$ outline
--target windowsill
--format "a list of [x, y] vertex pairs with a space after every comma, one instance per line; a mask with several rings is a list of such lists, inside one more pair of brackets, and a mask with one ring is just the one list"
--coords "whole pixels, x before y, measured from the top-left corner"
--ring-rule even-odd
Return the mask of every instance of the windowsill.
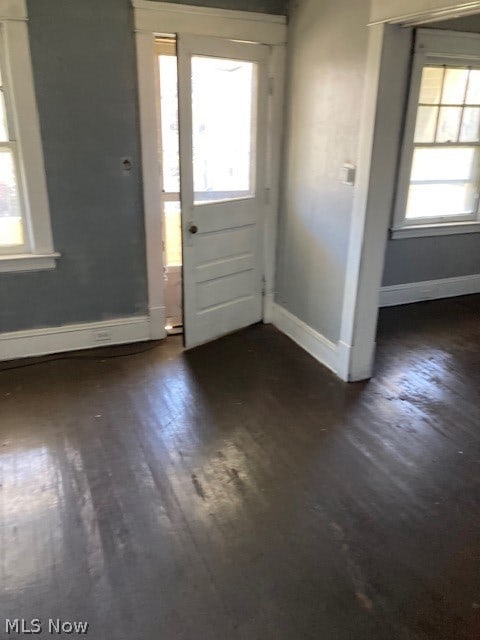
[[473, 222], [460, 222], [444, 223], [432, 225], [416, 225], [399, 227], [391, 229], [391, 239], [400, 239], [420, 237], [425, 237], [471, 233], [480, 233], [480, 220]]
[[56, 260], [61, 257], [61, 253], [50, 253], [48, 254], [22, 254], [0, 255], [0, 273], [11, 272], [21, 272], [30, 271], [51, 270], [56, 268]]

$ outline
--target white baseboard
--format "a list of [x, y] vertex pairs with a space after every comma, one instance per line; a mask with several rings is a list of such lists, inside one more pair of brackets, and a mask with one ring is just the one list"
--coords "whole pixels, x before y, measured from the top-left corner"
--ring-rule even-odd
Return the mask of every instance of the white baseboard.
[[384, 307], [400, 305], [429, 300], [438, 299], [480, 293], [480, 274], [412, 283], [383, 287], [380, 289], [380, 307]]
[[275, 293], [267, 293], [264, 295], [263, 306], [263, 324], [269, 324], [273, 323], [274, 311], [275, 301], [274, 303]]
[[154, 339], [150, 317], [145, 316], [140, 317], [129, 317], [98, 322], [66, 325], [55, 327], [5, 333], [0, 333], [0, 360], [8, 360], [26, 357], [43, 355], [110, 345], [126, 344]]
[[346, 381], [348, 377], [349, 352], [350, 348], [346, 345], [333, 343], [324, 336], [316, 331], [277, 303], [271, 303], [269, 311], [272, 323], [318, 361], [332, 371], [342, 379]]

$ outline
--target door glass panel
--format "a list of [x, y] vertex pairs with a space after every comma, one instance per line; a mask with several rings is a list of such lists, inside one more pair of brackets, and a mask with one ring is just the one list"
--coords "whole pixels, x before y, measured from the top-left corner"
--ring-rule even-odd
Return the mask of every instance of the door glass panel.
[[16, 177], [12, 154], [9, 149], [0, 149], [0, 246], [16, 246], [23, 245], [24, 241], [24, 236], [22, 219], [20, 211]]
[[228, 200], [253, 196], [255, 192], [256, 90], [257, 78], [257, 65], [251, 62], [199, 56], [193, 56], [192, 61], [192, 97], [194, 196], [195, 204]]
[[160, 79], [161, 115], [162, 150], [163, 185], [164, 191], [178, 193], [180, 189], [179, 146], [178, 101], [177, 57], [172, 55], [159, 55]]

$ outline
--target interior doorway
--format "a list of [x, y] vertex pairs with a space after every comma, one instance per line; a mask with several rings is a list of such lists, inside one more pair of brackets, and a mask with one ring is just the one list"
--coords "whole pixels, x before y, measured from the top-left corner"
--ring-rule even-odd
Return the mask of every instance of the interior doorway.
[[159, 81], [158, 120], [159, 162], [161, 169], [161, 195], [166, 333], [183, 332], [185, 347], [195, 346], [262, 320], [263, 250], [263, 226], [267, 197], [266, 179], [267, 149], [268, 64], [269, 48], [263, 45], [221, 39], [181, 35], [156, 37], [155, 46]]
[[161, 208], [162, 216], [164, 277], [165, 287], [166, 330], [168, 334], [183, 332], [182, 250], [182, 228], [180, 198], [180, 170], [179, 147], [177, 54], [175, 37], [158, 37], [155, 42], [155, 48], [159, 77], [159, 112], [158, 117], [159, 165], [161, 169]]

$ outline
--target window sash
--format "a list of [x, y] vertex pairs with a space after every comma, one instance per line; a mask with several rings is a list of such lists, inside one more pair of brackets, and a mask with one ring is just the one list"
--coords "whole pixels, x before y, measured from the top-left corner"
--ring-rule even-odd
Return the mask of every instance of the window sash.
[[[417, 49], [414, 58], [410, 83], [410, 88], [398, 176], [397, 190], [394, 208], [392, 231], [421, 226], [439, 226], [455, 223], [475, 223], [479, 221], [480, 215], [479, 207], [480, 177], [476, 182], [477, 197], [475, 210], [471, 213], [459, 214], [454, 213], [435, 217], [431, 216], [406, 218], [410, 185], [420, 183], [411, 180], [412, 169], [415, 149], [424, 148], [435, 148], [461, 147], [476, 148], [480, 154], [480, 142], [434, 142], [428, 143], [414, 142], [417, 114], [419, 106], [430, 106], [419, 102], [423, 69], [427, 66], [443, 66], [465, 68], [471, 67], [476, 69], [480, 69], [480, 58], [474, 55], [470, 56], [440, 55], [430, 51], [421, 51]], [[441, 184], [458, 183], [458, 181], [440, 180]], [[464, 107], [464, 103], [456, 105], [447, 105], [452, 106]], [[444, 106], [441, 104], [431, 104], [436, 107]], [[468, 107], [479, 106], [469, 104]], [[441, 39], [443, 34], [437, 36]]]

